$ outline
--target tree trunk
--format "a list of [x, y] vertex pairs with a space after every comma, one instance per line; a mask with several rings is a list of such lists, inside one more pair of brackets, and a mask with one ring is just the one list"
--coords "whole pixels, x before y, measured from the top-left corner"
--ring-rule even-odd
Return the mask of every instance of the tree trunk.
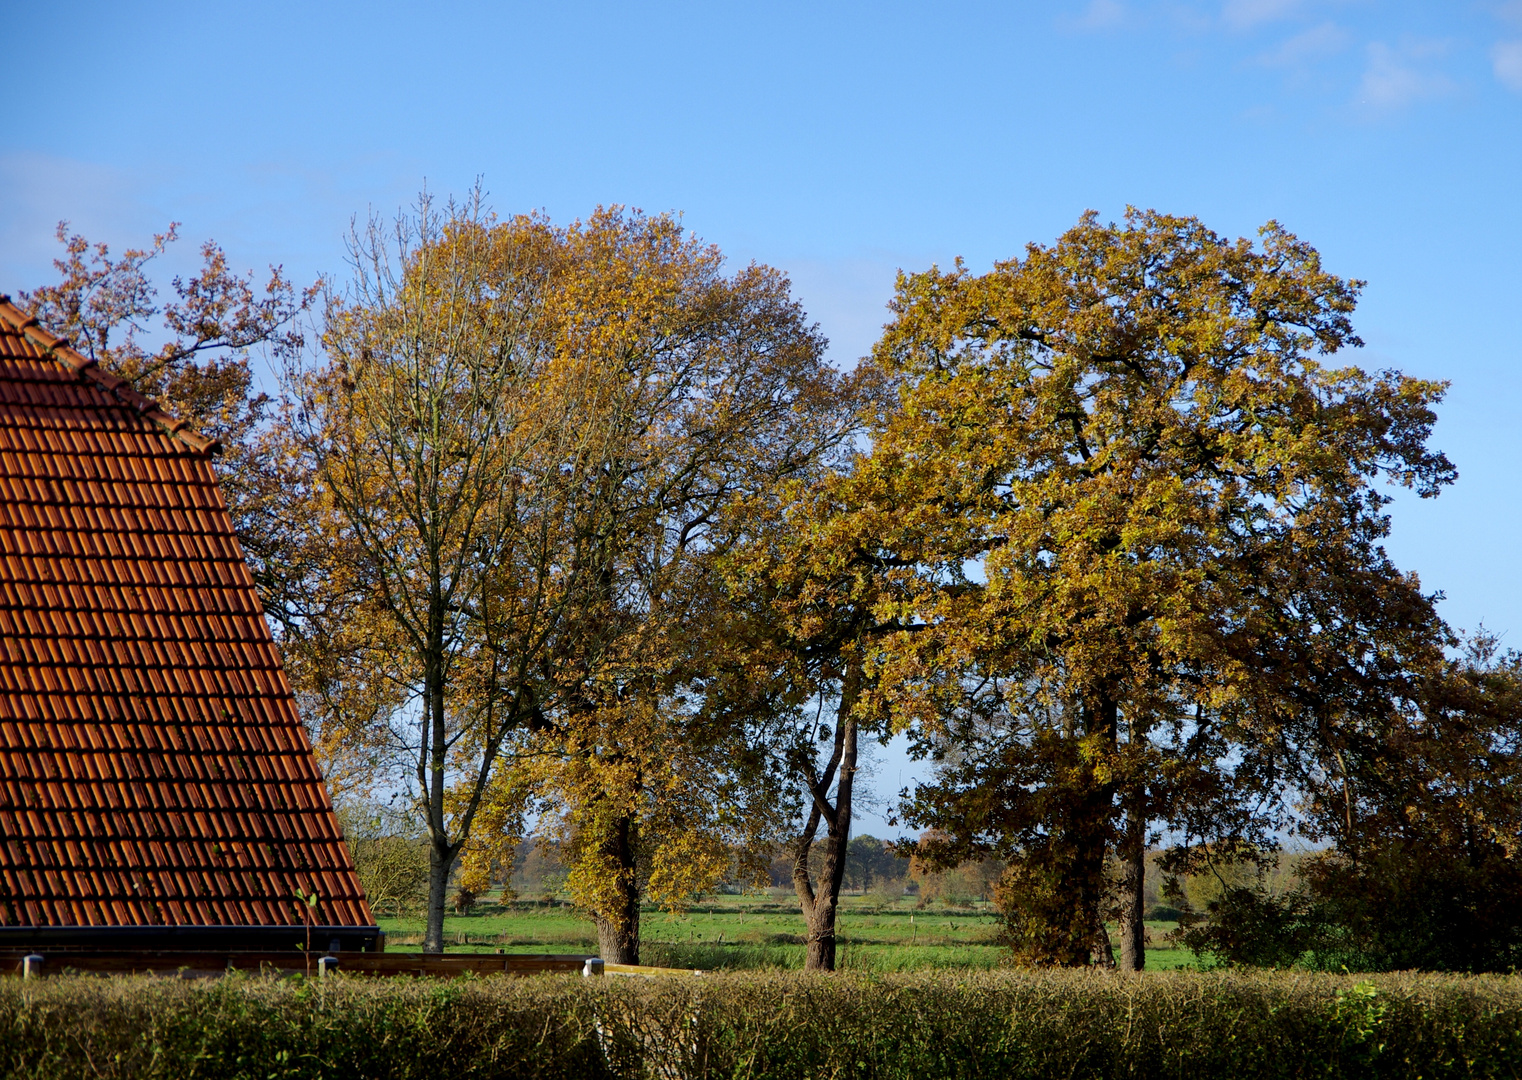
[[1090, 953], [1090, 963], [1099, 967], [1112, 970], [1117, 966], [1113, 948], [1104, 919], [1101, 915], [1095, 919], [1093, 942]]
[[626, 903], [623, 922], [616, 922], [601, 915], [594, 916], [594, 922], [597, 930], [600, 958], [607, 963], [628, 964], [638, 964], [640, 945], [640, 915], [637, 895], [631, 903]]
[[808, 921], [805, 970], [832, 972], [836, 969], [837, 944], [835, 931], [836, 903], [832, 902], [816, 904], [815, 916]]
[[[837, 716], [836, 744], [830, 765], [819, 782], [810, 815], [795, 852], [793, 880], [804, 913], [807, 930], [805, 971], [835, 971], [837, 956], [836, 922], [839, 896], [845, 873], [849, 842], [854, 778], [858, 753], [858, 723], [852, 714], [859, 691], [860, 670], [853, 667], [847, 675]], [[825, 823], [824, 859], [817, 892], [811, 883], [807, 859], [821, 818]], [[831, 807], [823, 796], [834, 776], [838, 775], [835, 804]]]
[[453, 862], [452, 854], [446, 844], [441, 851], [441, 845], [431, 841], [429, 845], [430, 853], [428, 906], [425, 933], [422, 948], [425, 954], [443, 953], [443, 923], [447, 898], [447, 889]]
[[[821, 809], [817, 801], [811, 808], [808, 820], [796, 843], [792, 875], [793, 882], [805, 920], [806, 940], [811, 942], [817, 904], [808, 863], [814, 839], [822, 817]], [[806, 967], [812, 960], [812, 949], [810, 949], [806, 961]]]
[[615, 897], [613, 910], [595, 913], [594, 920], [598, 934], [600, 956], [607, 963], [638, 964], [640, 948], [640, 894], [637, 881], [634, 842], [635, 824], [629, 817], [620, 817], [603, 843], [601, 852], [616, 868], [616, 880], [612, 883]]
[[426, 753], [427, 770], [420, 778], [427, 802], [430, 848], [428, 913], [423, 944], [424, 954], [443, 953], [443, 924], [449, 878], [457, 848], [449, 843], [444, 814], [446, 743], [442, 605], [436, 601], [430, 632], [432, 638], [430, 651], [426, 658], [424, 694]]
[[[1106, 869], [1112, 831], [1115, 789], [1113, 783], [1099, 783], [1091, 763], [1084, 766], [1086, 788], [1077, 800], [1068, 837], [1073, 850], [1072, 883], [1076, 904], [1072, 926], [1079, 933], [1091, 927], [1091, 936], [1072, 941], [1067, 963], [1079, 966], [1089, 962], [1113, 968], [1115, 959], [1104, 921], [1109, 886]], [[1084, 725], [1086, 734], [1099, 736], [1105, 749], [1113, 751], [1117, 744], [1119, 712], [1118, 704], [1105, 695], [1099, 695], [1093, 705], [1084, 710]]]
[[1126, 832], [1122, 841], [1122, 864], [1118, 910], [1121, 942], [1121, 969], [1128, 972], [1141, 972], [1145, 965], [1145, 855], [1146, 823], [1142, 797], [1138, 794], [1128, 798]]
[[853, 718], [844, 721], [844, 735], [834, 820], [828, 823], [820, 885], [821, 890], [807, 915], [808, 932], [805, 971], [835, 971], [837, 952], [836, 923], [840, 890], [843, 882], [850, 832], [852, 789], [857, 753], [857, 724]]

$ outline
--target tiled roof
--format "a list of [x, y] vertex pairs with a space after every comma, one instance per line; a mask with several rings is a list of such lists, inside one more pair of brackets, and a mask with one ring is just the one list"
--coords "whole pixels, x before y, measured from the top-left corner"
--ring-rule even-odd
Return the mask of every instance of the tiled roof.
[[208, 458], [215, 446], [36, 324], [0, 296], [0, 927], [301, 926], [296, 889], [319, 894], [319, 925], [362, 928], [374, 924], [332, 809]]

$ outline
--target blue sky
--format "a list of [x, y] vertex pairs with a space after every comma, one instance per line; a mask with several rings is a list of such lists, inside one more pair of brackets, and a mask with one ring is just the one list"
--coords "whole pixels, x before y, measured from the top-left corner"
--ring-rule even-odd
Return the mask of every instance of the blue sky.
[[[45, 281], [58, 218], [119, 249], [182, 221], [182, 264], [211, 236], [244, 268], [280, 261], [299, 278], [344, 272], [342, 235], [352, 215], [396, 210], [425, 184], [438, 193], [462, 192], [480, 175], [500, 213], [539, 209], [566, 221], [607, 202], [683, 212], [687, 226], [738, 260], [758, 259], [786, 270], [844, 366], [871, 347], [895, 273], [965, 256], [976, 270], [1054, 237], [1089, 207], [1117, 219], [1128, 203], [1199, 216], [1218, 232], [1245, 236], [1272, 217], [1317, 246], [1332, 271], [1369, 281], [1356, 323], [1368, 346], [1355, 361], [1454, 382], [1435, 438], [1459, 466], [1460, 482], [1435, 502], [1399, 501], [1390, 551], [1447, 598], [1441, 610], [1458, 627], [1485, 624], [1522, 648], [1522, 575], [1513, 556], [1522, 495], [1518, 464], [1522, 334], [1522, 0], [1403, 3], [1392, 0], [1087, 0], [1071, 3], [806, 4], [88, 3], [7, 4], [15, 57], [0, 70], [7, 134], [0, 160], [0, 291]], [[892, 750], [881, 761], [879, 787], [892, 792], [916, 770]]]

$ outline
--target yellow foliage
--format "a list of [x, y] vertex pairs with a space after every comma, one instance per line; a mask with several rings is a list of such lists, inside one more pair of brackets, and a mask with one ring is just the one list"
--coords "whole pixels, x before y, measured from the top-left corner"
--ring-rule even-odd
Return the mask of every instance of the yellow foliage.
[[868, 662], [875, 708], [913, 732], [926, 752], [946, 753], [935, 781], [916, 792], [910, 823], [952, 832], [945, 861], [992, 853], [1011, 860], [1007, 915], [1032, 935], [1031, 956], [1087, 964], [1107, 892], [1105, 856], [1123, 842], [1133, 856], [1162, 825], [1186, 835], [1266, 843], [1282, 811], [1286, 774], [1317, 791], [1341, 747], [1380, 737], [1392, 710], [1439, 661], [1449, 636], [1414, 578], [1396, 571], [1377, 542], [1389, 528], [1377, 482], [1385, 478], [1429, 496], [1454, 477], [1448, 460], [1425, 446], [1443, 384], [1323, 363], [1329, 355], [1360, 344], [1349, 321], [1361, 284], [1326, 273], [1315, 250], [1271, 222], [1256, 243], [1219, 238], [1195, 219], [1134, 210], [1117, 226], [1089, 214], [1059, 239], [975, 276], [962, 265], [902, 276], [872, 363], [900, 397], [873, 428], [871, 451], [834, 495], [842, 552], [871, 572], [881, 635]]

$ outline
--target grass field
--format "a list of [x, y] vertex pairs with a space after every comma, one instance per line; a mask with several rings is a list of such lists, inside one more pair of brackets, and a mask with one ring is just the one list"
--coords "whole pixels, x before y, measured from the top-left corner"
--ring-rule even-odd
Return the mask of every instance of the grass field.
[[[998, 926], [991, 906], [979, 902], [970, 907], [917, 906], [913, 897], [886, 902], [874, 897], [844, 896], [838, 927], [838, 965], [844, 969], [882, 972], [933, 969], [992, 969], [1006, 962], [1008, 951], [998, 943]], [[642, 962], [651, 965], [725, 970], [796, 969], [804, 966], [803, 921], [796, 901], [773, 896], [707, 896], [682, 915], [647, 907], [642, 916]], [[499, 902], [488, 898], [467, 916], [446, 916], [446, 949], [450, 952], [507, 952], [597, 953], [594, 925], [565, 903]], [[1160, 970], [1189, 965], [1196, 959], [1188, 951], [1170, 947], [1165, 939], [1173, 923], [1149, 923], [1148, 969]], [[388, 949], [402, 951], [418, 947], [423, 929], [421, 918], [381, 918]]]

